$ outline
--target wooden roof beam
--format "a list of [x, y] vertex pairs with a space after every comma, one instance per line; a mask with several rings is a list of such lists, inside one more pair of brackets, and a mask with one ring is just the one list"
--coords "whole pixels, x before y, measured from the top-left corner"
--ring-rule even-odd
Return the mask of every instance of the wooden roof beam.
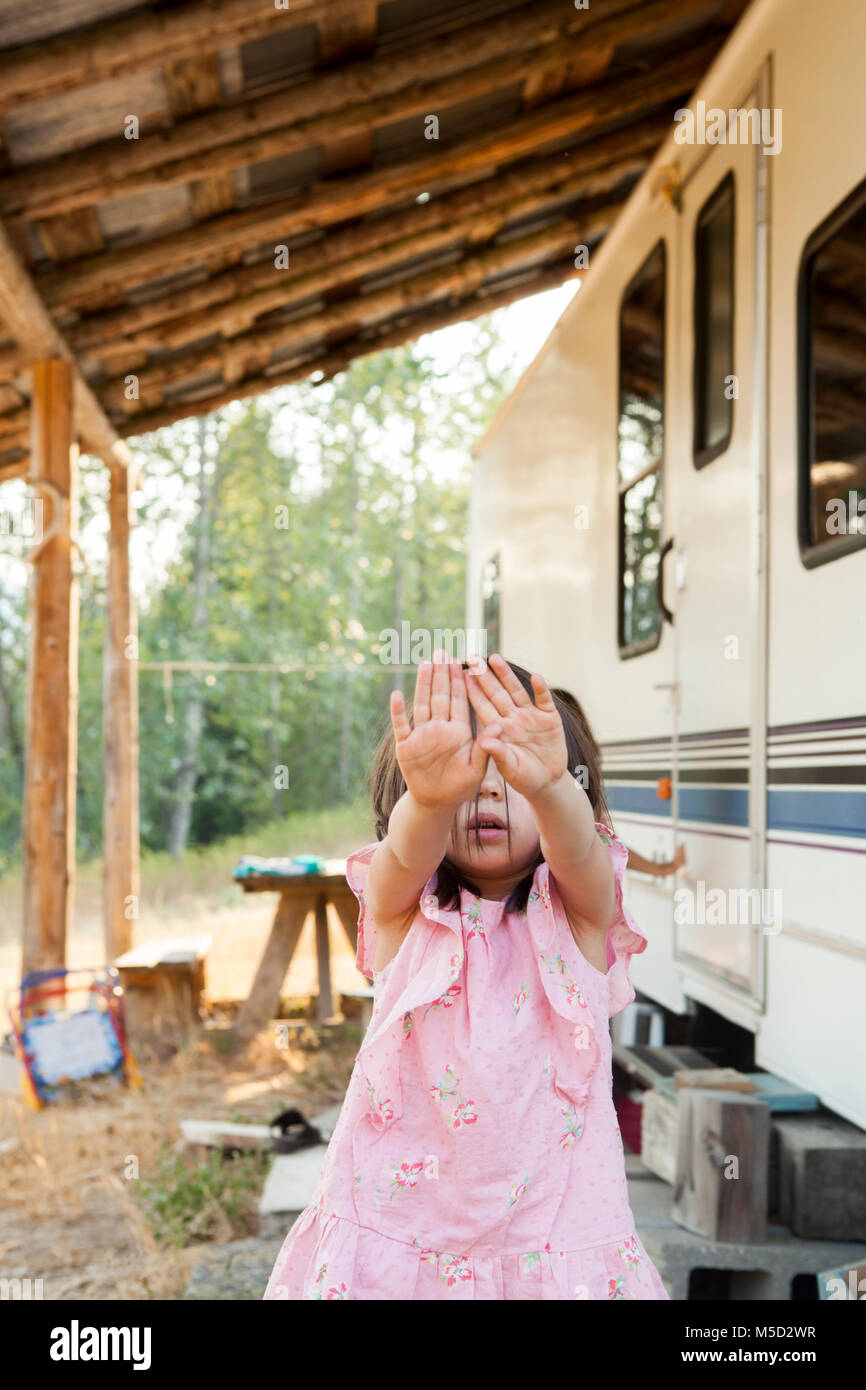
[[572, 257], [543, 270], [502, 291], [485, 294], [478, 292], [435, 313], [412, 317], [371, 336], [357, 336], [324, 352], [320, 350], [282, 370], [249, 376], [197, 402], [174, 402], [170, 405], [133, 416], [121, 427], [124, 437], [136, 437], [186, 418], [207, 414], [227, 404], [305, 379], [315, 373], [321, 372], [323, 382], [346, 369], [355, 358], [400, 346], [430, 332], [472, 319], [506, 306], [522, 298], [554, 288], [584, 273], [574, 268]]
[[161, 65], [168, 61], [199, 56], [203, 52], [315, 23], [322, 10], [352, 12], [355, 0], [292, 0], [288, 10], [262, 0], [187, 0], [186, 4], [156, 11], [149, 5], [113, 20], [104, 20], [88, 28], [0, 53], [0, 111], [58, 95], [75, 88]]
[[[655, 127], [639, 132], [644, 146], [637, 145], [602, 173], [584, 173], [579, 161], [541, 160], [522, 170], [491, 179], [387, 219], [359, 223], [291, 253], [290, 270], [275, 270], [272, 259], [230, 270], [207, 281], [161, 299], [97, 315], [69, 328], [68, 339], [77, 351], [98, 362], [123, 350], [175, 350], [217, 332], [229, 337], [250, 327], [259, 315], [378, 272], [422, 254], [438, 251], [463, 239], [474, 245], [491, 240], [508, 221], [539, 213], [559, 202], [606, 191], [629, 175], [637, 176], [648, 160]], [[608, 227], [622, 199], [609, 199], [603, 209], [591, 209], [592, 220]], [[14, 375], [14, 355], [0, 352], [0, 374]]]
[[[145, 408], [172, 383], [216, 370], [229, 382], [241, 379], [252, 370], [265, 371], [273, 352], [299, 346], [312, 339], [349, 329], [355, 325], [415, 312], [423, 305], [435, 312], [435, 301], [445, 296], [464, 298], [480, 289], [489, 276], [534, 268], [534, 262], [561, 257], [580, 240], [584, 230], [574, 218], [565, 216], [540, 231], [505, 242], [437, 269], [418, 274], [370, 294], [355, 295], [327, 306], [321, 312], [267, 327], [255, 326], [251, 331], [205, 349], [195, 348], [139, 370], [139, 409]], [[99, 385], [102, 402], [116, 399], [118, 412], [127, 407], [123, 376]]]
[[520, 161], [548, 143], [584, 133], [615, 111], [624, 118], [650, 118], [664, 105], [688, 95], [718, 49], [715, 43], [669, 59], [642, 76], [607, 82], [510, 123], [506, 128], [462, 141], [431, 154], [429, 146], [414, 159], [380, 167], [317, 185], [307, 192], [276, 204], [218, 217], [178, 233], [168, 234], [141, 245], [102, 253], [36, 277], [47, 304], [85, 308], [167, 273], [198, 265], [216, 255], [247, 250], [253, 233], [264, 242], [275, 234], [281, 242], [287, 236], [356, 217], [425, 191], [443, 178], [469, 178], [475, 172]]
[[38, 358], [62, 358], [72, 363], [75, 417], [85, 448], [103, 459], [126, 467], [131, 461], [131, 453], [112, 426], [97, 399], [86, 382], [71, 350], [56, 328], [25, 267], [14, 248], [4, 228], [0, 227], [0, 314], [10, 334], [17, 340], [27, 360], [32, 361]]
[[[447, 107], [546, 72], [581, 64], [597, 83], [602, 77], [592, 55], [610, 55], [614, 47], [687, 12], [706, 10], [706, 0], [657, 0], [596, 20], [592, 11], [567, 10], [556, 0], [554, 5], [532, 6], [532, 13], [485, 22], [455, 35], [421, 43], [401, 54], [379, 56], [315, 76], [287, 91], [195, 116], [121, 147], [116, 140], [7, 173], [0, 185], [0, 215], [22, 213], [30, 220], [58, 214], [117, 197], [178, 184], [363, 133], [380, 126]], [[547, 14], [547, 25], [539, 23], [538, 8]]]
[[0, 463], [0, 484], [15, 478], [26, 476], [29, 470], [29, 456], [10, 463]]

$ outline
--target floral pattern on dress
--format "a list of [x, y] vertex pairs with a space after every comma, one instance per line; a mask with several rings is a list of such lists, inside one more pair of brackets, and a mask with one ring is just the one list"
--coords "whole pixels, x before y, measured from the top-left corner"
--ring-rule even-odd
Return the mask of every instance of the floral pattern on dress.
[[368, 1106], [371, 1112], [384, 1127], [394, 1119], [394, 1113], [390, 1098], [381, 1098], [376, 1091], [372, 1084], [368, 1080], [367, 1085]]
[[524, 1195], [531, 1183], [531, 1178], [527, 1175], [522, 1180], [513, 1184], [509, 1195], [508, 1206], [510, 1209]]
[[425, 1009], [423, 1017], [426, 1019], [427, 1015], [432, 1009], [443, 1008], [450, 1008], [463, 991], [460, 985], [452, 984], [440, 997], [432, 1001]]
[[456, 1255], [449, 1252], [438, 1251], [421, 1246], [416, 1237], [412, 1243], [419, 1251], [419, 1259], [425, 1263], [437, 1263], [440, 1280], [448, 1287], [453, 1287], [458, 1283], [470, 1281], [473, 1276], [471, 1258], [467, 1255]]
[[551, 903], [549, 885], [549, 881], [545, 881], [541, 883], [540, 890], [532, 889], [528, 896], [528, 902], [533, 904], [539, 901], [546, 910], [551, 910]]
[[481, 912], [481, 899], [476, 897], [466, 912], [466, 920], [469, 924], [469, 929], [464, 937], [467, 942], [473, 938], [478, 937], [486, 941], [487, 937], [483, 924]]
[[611, 1276], [608, 1280], [608, 1299], [613, 1300], [625, 1299], [627, 1295], [625, 1291], [625, 1278], [621, 1275]]
[[583, 1130], [582, 1114], [574, 1107], [563, 1108], [561, 1112], [566, 1121], [566, 1126], [560, 1138], [560, 1148], [564, 1149], [572, 1146], [581, 1137]]
[[634, 1272], [640, 1280], [640, 1270], [643, 1264], [643, 1257], [638, 1247], [636, 1237], [632, 1236], [626, 1239], [618, 1249], [618, 1254], [625, 1262], [629, 1272]]
[[522, 982], [512, 1001], [513, 1008], [515, 1016], [518, 1015], [523, 1004], [528, 1000], [530, 993], [529, 987]]
[[564, 958], [560, 952], [553, 955], [540, 955], [540, 960], [550, 974], [563, 976], [562, 980], [557, 980], [556, 984], [564, 990], [569, 1004], [576, 1002], [581, 1008], [588, 1008], [588, 1002], [576, 981], [569, 972]]
[[440, 1103], [447, 1099], [456, 1101], [454, 1110], [446, 1117], [451, 1128], [458, 1129], [463, 1125], [474, 1124], [479, 1118], [474, 1108], [475, 1102], [471, 1099], [467, 1099], [462, 1095], [460, 1079], [456, 1075], [452, 1063], [447, 1063], [441, 1080], [430, 1088], [431, 1097], [435, 1102]]
[[543, 1253], [550, 1254], [551, 1250], [550, 1243], [547, 1241], [543, 1252], [533, 1252], [522, 1254], [520, 1258], [524, 1271], [527, 1272], [538, 1267], [540, 1263]]
[[[420, 1178], [423, 1174], [424, 1168], [423, 1161], [410, 1162], [405, 1160], [397, 1164], [388, 1164], [391, 1175], [390, 1183], [389, 1202], [398, 1192], [402, 1193], [413, 1190], [417, 1187]], [[381, 1188], [377, 1186], [376, 1192], [379, 1197], [384, 1195]]]
[[332, 1286], [326, 1290], [323, 1286], [327, 1269], [327, 1263], [323, 1263], [318, 1269], [314, 1286], [308, 1297], [308, 1301], [335, 1301], [348, 1299], [348, 1288], [344, 1281]]

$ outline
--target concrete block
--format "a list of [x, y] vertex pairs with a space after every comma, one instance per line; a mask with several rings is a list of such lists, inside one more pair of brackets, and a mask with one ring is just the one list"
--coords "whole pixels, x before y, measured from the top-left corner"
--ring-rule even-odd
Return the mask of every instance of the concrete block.
[[805, 1115], [780, 1118], [773, 1122], [779, 1219], [801, 1238], [823, 1240], [866, 1240], [866, 1133], [838, 1117], [828, 1114], [818, 1117]]

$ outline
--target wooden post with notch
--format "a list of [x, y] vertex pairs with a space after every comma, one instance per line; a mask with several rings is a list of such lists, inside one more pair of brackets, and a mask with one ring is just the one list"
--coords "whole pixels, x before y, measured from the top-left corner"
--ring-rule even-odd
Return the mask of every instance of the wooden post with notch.
[[23, 822], [23, 903], [22, 974], [35, 969], [64, 966], [74, 890], [76, 828], [78, 593], [72, 554], [77, 528], [78, 498], [78, 451], [73, 439], [73, 374], [69, 361], [51, 358], [34, 362], [31, 413], [31, 482], [43, 501], [43, 542], [34, 548], [30, 592], [30, 635], [28, 672], [27, 750]]
[[108, 506], [110, 524], [104, 659], [104, 787], [103, 820], [104, 856], [103, 889], [105, 959], [110, 963], [133, 947], [133, 922], [137, 919], [139, 904], [139, 744], [137, 676], [137, 617], [130, 585], [129, 551], [132, 480], [129, 469], [109, 463], [110, 487]]

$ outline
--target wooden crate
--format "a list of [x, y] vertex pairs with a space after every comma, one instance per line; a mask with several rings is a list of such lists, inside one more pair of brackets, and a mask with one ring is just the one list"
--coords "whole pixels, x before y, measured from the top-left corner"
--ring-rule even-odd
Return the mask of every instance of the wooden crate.
[[651, 1171], [671, 1185], [675, 1184], [678, 1140], [679, 1108], [677, 1099], [656, 1088], [651, 1088], [644, 1093], [642, 1106], [641, 1139], [640, 1155], [643, 1162]]

